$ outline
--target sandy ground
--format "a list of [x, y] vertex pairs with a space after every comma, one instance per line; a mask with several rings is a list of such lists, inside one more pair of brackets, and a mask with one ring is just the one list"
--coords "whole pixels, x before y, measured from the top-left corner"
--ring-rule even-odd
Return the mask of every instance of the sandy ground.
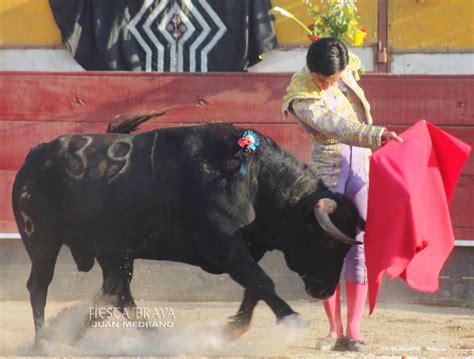
[[41, 353], [32, 349], [33, 327], [29, 303], [25, 301], [0, 301], [0, 356], [46, 355], [51, 356], [197, 356], [272, 357], [324, 358], [353, 357], [361, 358], [380, 357], [474, 357], [474, 309], [415, 305], [379, 305], [371, 317], [366, 313], [363, 323], [362, 331], [369, 348], [365, 353], [332, 352], [316, 349], [316, 343], [326, 335], [327, 326], [321, 303], [306, 301], [291, 302], [292, 307], [310, 321], [309, 327], [301, 329], [290, 326], [276, 325], [274, 315], [263, 302], [257, 307], [251, 329], [235, 342], [225, 341], [221, 335], [221, 330], [226, 318], [234, 314], [239, 304], [235, 302], [138, 302], [140, 308], [149, 308], [150, 322], [170, 327], [158, 329], [123, 328], [123, 320], [109, 319], [108, 323], [119, 323], [122, 327], [88, 329], [85, 335], [73, 344], [73, 338], [89, 313], [91, 305], [87, 302], [47, 302], [47, 324], [41, 342]]

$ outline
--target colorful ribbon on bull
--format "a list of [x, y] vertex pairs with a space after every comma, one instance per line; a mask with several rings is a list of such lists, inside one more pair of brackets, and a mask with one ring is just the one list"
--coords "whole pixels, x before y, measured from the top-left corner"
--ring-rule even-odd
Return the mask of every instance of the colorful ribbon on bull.
[[243, 177], [247, 172], [247, 160], [249, 155], [256, 152], [260, 144], [260, 140], [258, 135], [252, 130], [246, 130], [237, 142], [241, 149], [240, 149], [239, 153], [242, 158], [242, 162], [240, 168], [240, 173]]

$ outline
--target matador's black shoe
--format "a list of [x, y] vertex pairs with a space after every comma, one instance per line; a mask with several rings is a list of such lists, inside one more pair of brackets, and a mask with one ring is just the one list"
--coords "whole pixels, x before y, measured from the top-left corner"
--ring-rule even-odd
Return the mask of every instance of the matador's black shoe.
[[360, 352], [366, 351], [368, 347], [362, 340], [359, 340], [347, 338], [345, 340], [345, 347], [346, 345], [345, 351]]

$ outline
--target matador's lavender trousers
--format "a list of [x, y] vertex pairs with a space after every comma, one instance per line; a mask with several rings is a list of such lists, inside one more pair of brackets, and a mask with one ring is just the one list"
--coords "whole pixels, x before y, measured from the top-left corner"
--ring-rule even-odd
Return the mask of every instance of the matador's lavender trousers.
[[[353, 200], [362, 218], [366, 221], [368, 194], [368, 178], [367, 167], [365, 163], [365, 153], [368, 149], [341, 144], [341, 150], [342, 160], [340, 176], [337, 183], [336, 191], [344, 194]], [[345, 280], [354, 283], [363, 284], [367, 284], [366, 276], [365, 261], [364, 244], [360, 245], [353, 245], [349, 251], [345, 258]], [[358, 230], [357, 240], [363, 242], [365, 232]]]

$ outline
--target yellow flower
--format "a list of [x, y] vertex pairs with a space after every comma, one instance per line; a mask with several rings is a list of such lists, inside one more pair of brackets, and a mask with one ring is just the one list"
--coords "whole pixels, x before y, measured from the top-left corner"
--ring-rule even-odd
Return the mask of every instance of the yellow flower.
[[355, 34], [353, 38], [353, 46], [360, 46], [363, 44], [366, 34], [366, 33], [359, 29], [358, 29]]
[[313, 5], [313, 1], [309, 0], [302, 0], [306, 5], [309, 12], [312, 18], [312, 23], [307, 26], [285, 9], [278, 7], [274, 7], [273, 11], [291, 19], [300, 25], [308, 34], [310, 40], [315, 42], [315, 38], [331, 36], [347, 42], [354, 46], [362, 46], [367, 32], [360, 28], [359, 23], [359, 18], [357, 15], [358, 10], [355, 4], [357, 0], [319, 0], [319, 5]]

